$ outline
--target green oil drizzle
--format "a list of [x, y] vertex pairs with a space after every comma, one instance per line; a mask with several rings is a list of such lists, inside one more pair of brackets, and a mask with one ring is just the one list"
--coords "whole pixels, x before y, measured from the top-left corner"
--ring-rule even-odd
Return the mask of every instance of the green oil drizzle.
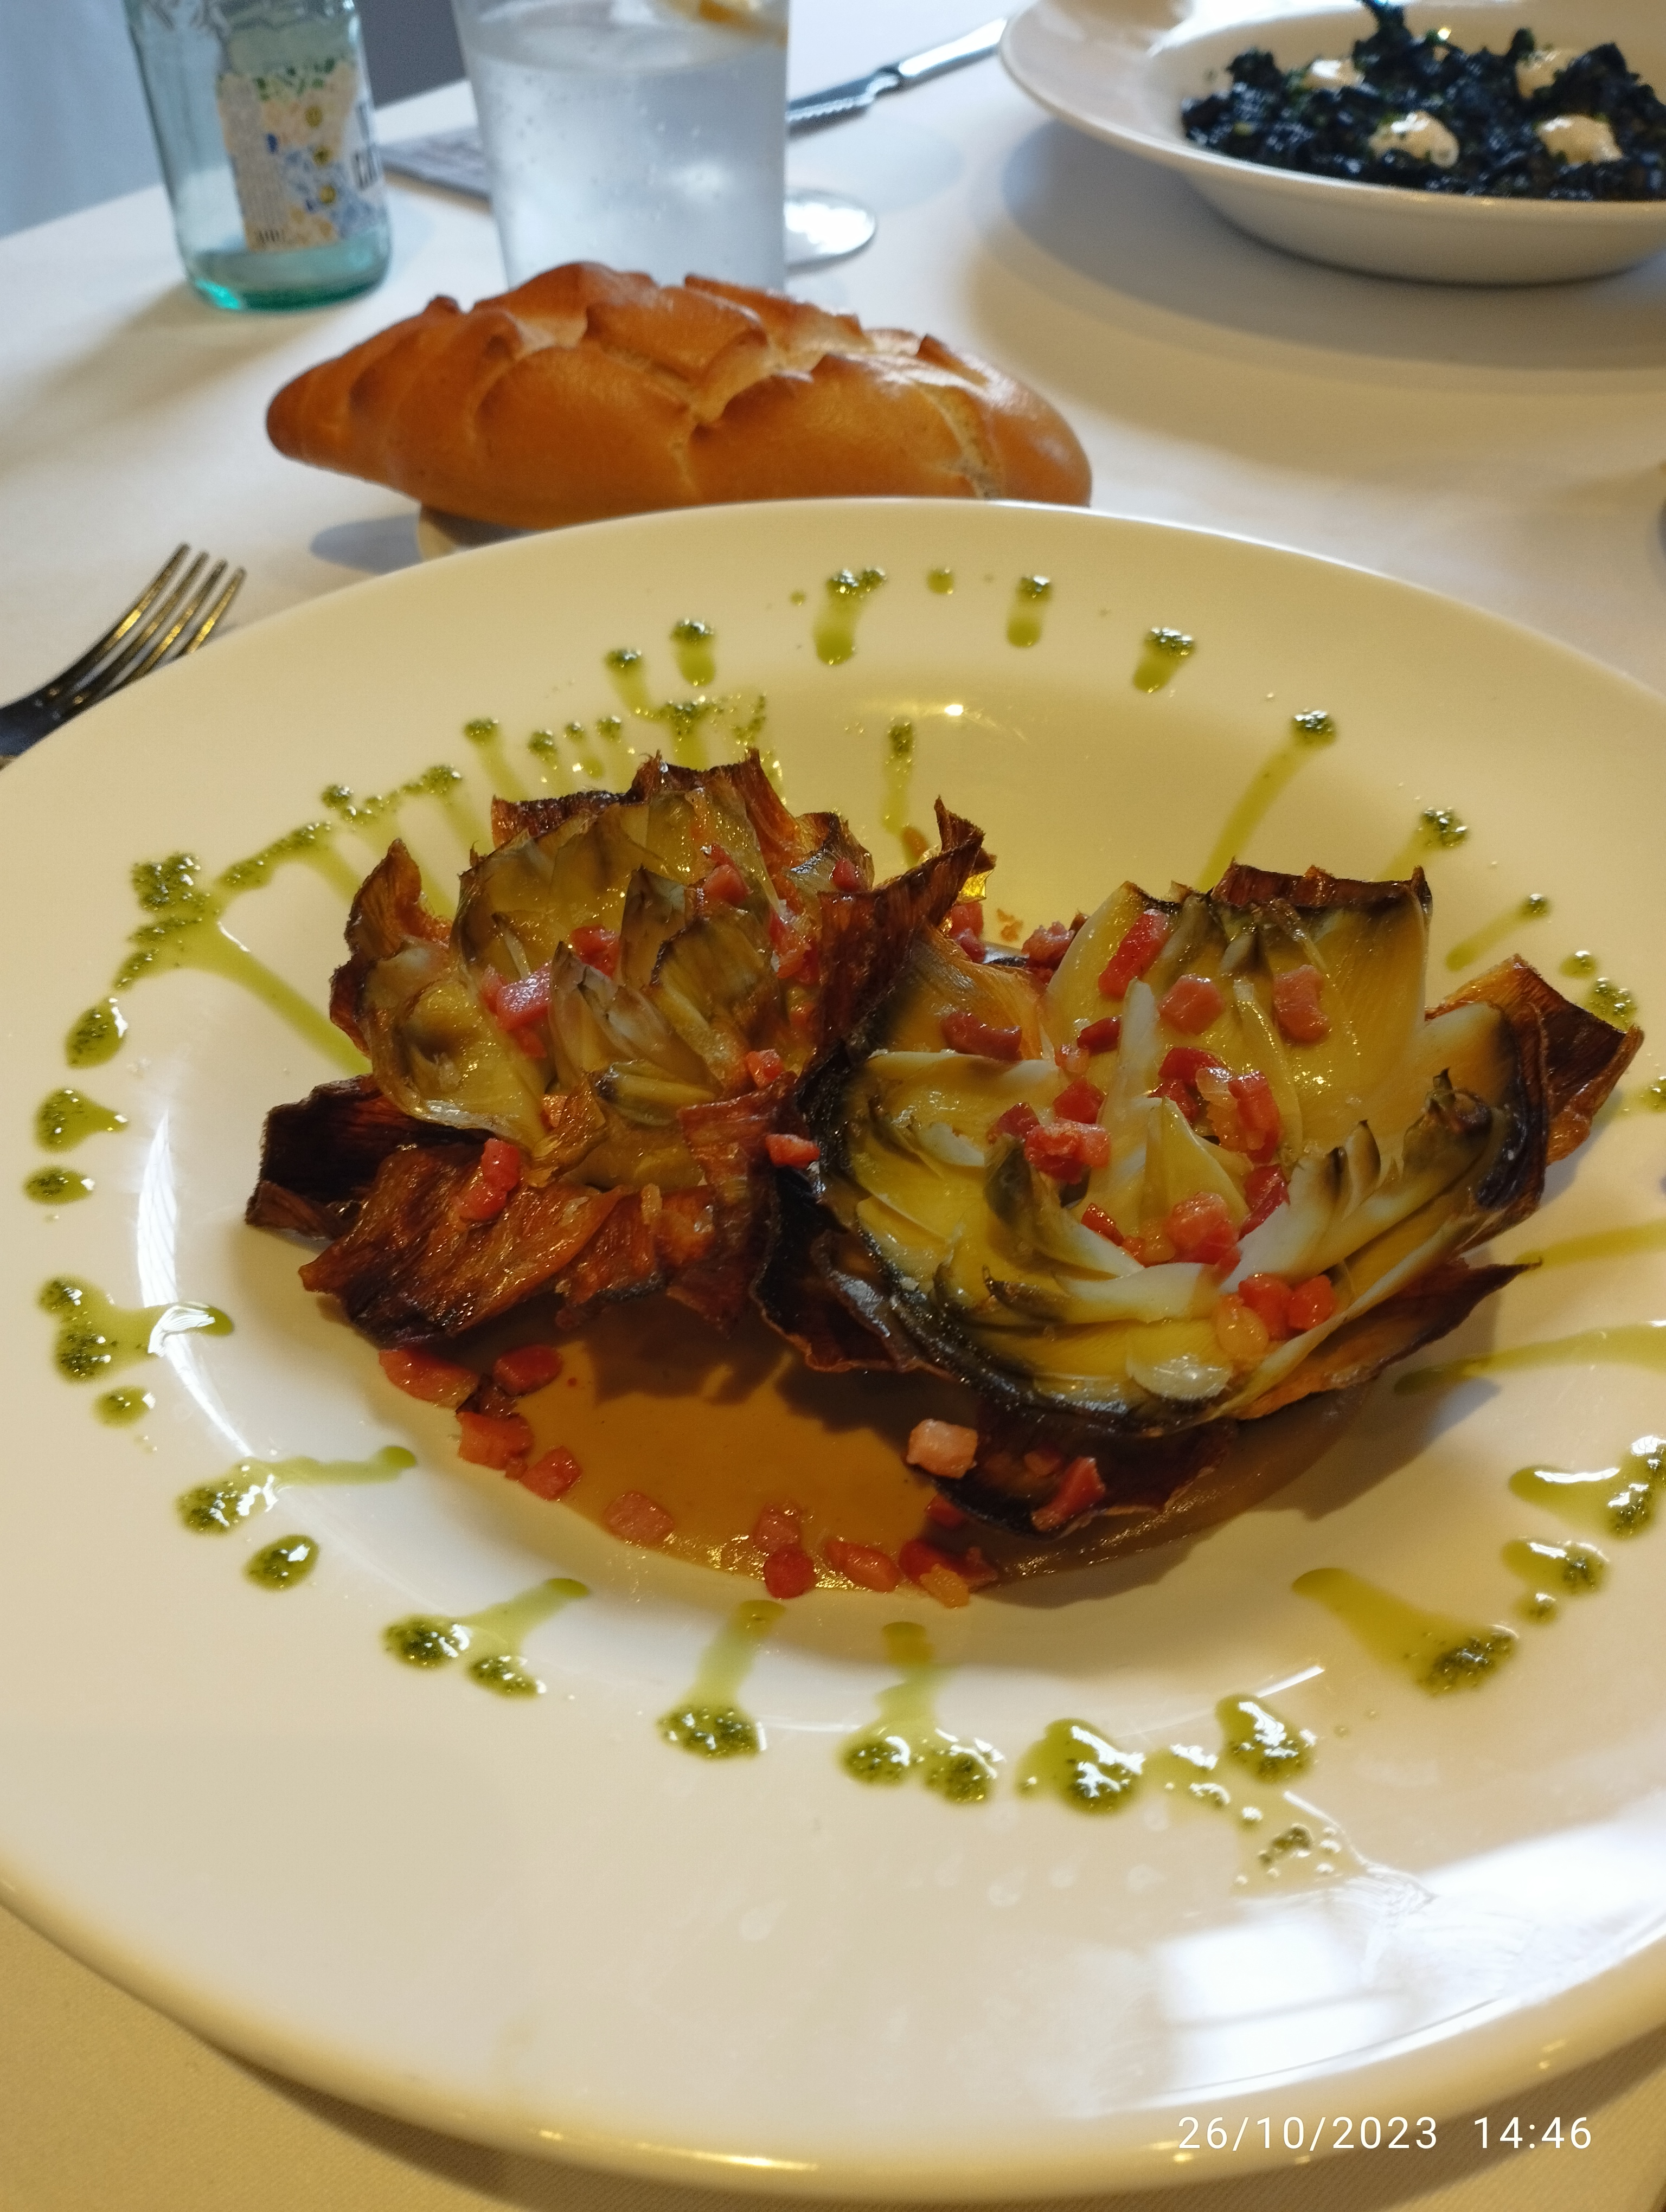
[[1042, 640], [1043, 623], [1043, 610], [1053, 593], [1051, 580], [1035, 574], [1018, 579], [1005, 633], [1008, 644], [1023, 649], [1034, 647]]
[[702, 769], [710, 764], [702, 736], [702, 726], [718, 712], [719, 702], [700, 698], [677, 702], [669, 701], [643, 711], [643, 717], [661, 725], [668, 732], [670, 755], [678, 765]]
[[935, 594], [941, 596], [952, 595], [955, 587], [955, 573], [951, 568], [937, 567], [927, 571], [926, 580], [927, 588]]
[[1219, 1703], [1215, 1711], [1224, 1739], [1224, 1753], [1260, 1783], [1281, 1784], [1310, 1765], [1315, 1739], [1310, 1731], [1296, 1729], [1260, 1700], [1248, 1698], [1228, 1698]]
[[1645, 1252], [1666, 1249], [1666, 1217], [1650, 1221], [1563, 1240], [1536, 1250], [1517, 1255], [1517, 1264], [1550, 1267], [1590, 1261], [1618, 1259]]
[[886, 580], [885, 572], [874, 567], [854, 572], [845, 568], [826, 580], [824, 610], [812, 628], [813, 644], [818, 658], [824, 665], [836, 665], [847, 662], [854, 655], [857, 620], [867, 599]]
[[1638, 1002], [1634, 993], [1608, 977], [1598, 975], [1583, 1000], [1586, 1008], [1614, 1027], [1623, 1030], [1631, 1026], [1637, 1012]]
[[380, 857], [392, 842], [399, 813], [409, 802], [427, 799], [438, 803], [455, 836], [466, 850], [489, 843], [483, 823], [467, 799], [461, 771], [442, 762], [384, 793], [359, 795], [344, 784], [331, 784], [320, 793], [322, 802], [342, 826], [349, 830]]
[[1531, 1467], [1517, 1470], [1509, 1480], [1509, 1488], [1518, 1498], [1551, 1511], [1571, 1525], [1610, 1537], [1628, 1537], [1640, 1533], [1651, 1522], [1659, 1493], [1666, 1486], [1666, 1439], [1648, 1435], [1636, 1439], [1619, 1466], [1588, 1472], [1570, 1473]]
[[1570, 953], [1559, 964], [1559, 972], [1566, 976], [1578, 977], [1595, 975], [1599, 966], [1598, 957], [1592, 951], [1581, 949]]
[[24, 1180], [22, 1188], [27, 1196], [40, 1205], [56, 1205], [71, 1202], [90, 1196], [94, 1188], [93, 1178], [62, 1167], [49, 1167], [35, 1171]]
[[631, 647], [619, 647], [604, 656], [604, 665], [615, 691], [629, 714], [645, 714], [651, 710], [652, 702], [648, 693], [641, 651]]
[[1512, 1632], [1498, 1626], [1479, 1626], [1415, 1607], [1347, 1571], [1326, 1567], [1304, 1573], [1291, 1585], [1296, 1594], [1310, 1598], [1335, 1614], [1377, 1661], [1405, 1672], [1421, 1689], [1436, 1695], [1480, 1685], [1514, 1653], [1517, 1640]]
[[1408, 841], [1378, 872], [1383, 880], [1401, 880], [1409, 876], [1414, 867], [1435, 852], [1454, 850], [1466, 842], [1470, 834], [1469, 827], [1452, 809], [1431, 806], [1421, 812]]
[[889, 1624], [882, 1632], [889, 1661], [900, 1671], [902, 1680], [878, 1694], [876, 1723], [848, 1740], [840, 1754], [844, 1771], [862, 1783], [882, 1786], [899, 1785], [913, 1776], [952, 1803], [983, 1802], [994, 1791], [1001, 1754], [982, 1741], [961, 1741], [937, 1725], [935, 1707], [938, 1687], [946, 1670], [937, 1664], [927, 1632], [915, 1623]]
[[110, 1060], [120, 1048], [129, 1025], [118, 1003], [112, 997], [90, 1006], [75, 1021], [64, 1039], [65, 1062], [74, 1068], [101, 1064]]
[[1121, 1751], [1086, 1723], [1062, 1719], [1049, 1724], [1041, 1739], [1026, 1753], [1015, 1771], [1016, 1787], [1020, 1793], [1048, 1792], [1077, 1811], [1098, 1814], [1118, 1810], [1130, 1800], [1139, 1785], [1144, 1764], [1141, 1755]]
[[1494, 919], [1452, 947], [1445, 956], [1445, 967], [1455, 972], [1472, 964], [1512, 934], [1523, 923], [1543, 918], [1552, 911], [1552, 902], [1547, 895], [1534, 891], [1511, 905]]
[[385, 1446], [368, 1459], [322, 1462], [301, 1455], [276, 1460], [246, 1459], [236, 1463], [226, 1474], [186, 1491], [176, 1499], [176, 1509], [184, 1525], [195, 1534], [224, 1534], [258, 1511], [271, 1510], [281, 1489], [294, 1485], [350, 1485], [376, 1483], [395, 1479], [416, 1462], [415, 1455], [402, 1446]]
[[1562, 1596], [1591, 1594], [1600, 1588], [1607, 1572], [1608, 1560], [1593, 1547], [1578, 1541], [1562, 1546], [1535, 1540], [1514, 1540], [1504, 1546], [1501, 1555], [1505, 1566], [1529, 1586], [1517, 1609], [1527, 1619], [1541, 1623], [1555, 1618]]
[[1196, 642], [1191, 636], [1177, 629], [1158, 625], [1146, 633], [1132, 679], [1134, 689], [1152, 695], [1164, 689], [1184, 660], [1194, 655]]
[[298, 1586], [311, 1575], [319, 1557], [319, 1547], [315, 1540], [304, 1535], [294, 1535], [274, 1540], [255, 1553], [243, 1569], [246, 1577], [262, 1588], [284, 1591]]
[[200, 863], [183, 852], [158, 862], [140, 863], [132, 872], [133, 886], [142, 908], [153, 916], [129, 937], [132, 950], [115, 976], [113, 988], [125, 991], [148, 976], [186, 968], [216, 974], [247, 990], [327, 1058], [350, 1072], [362, 1067], [362, 1056], [318, 1009], [229, 934], [222, 924], [228, 895], [199, 884]]
[[679, 672], [686, 684], [703, 688], [715, 681], [714, 629], [703, 622], [691, 618], [678, 622], [669, 634]]
[[218, 1336], [232, 1333], [233, 1322], [215, 1307], [184, 1303], [133, 1309], [119, 1308], [94, 1286], [71, 1278], [54, 1278], [43, 1287], [37, 1304], [59, 1323], [52, 1357], [60, 1374], [74, 1382], [91, 1382], [156, 1352], [163, 1340], [171, 1335], [198, 1332]]
[[1338, 731], [1329, 714], [1317, 710], [1292, 716], [1289, 737], [1263, 763], [1231, 811], [1198, 878], [1205, 885], [1213, 885], [1235, 858], [1240, 854], [1273, 805], [1315, 752], [1334, 743]]
[[1656, 1112], [1666, 1112], [1666, 1077], [1656, 1079], [1625, 1100], [1618, 1110], [1622, 1112], [1633, 1109]]
[[1418, 1369], [1401, 1376], [1395, 1384], [1396, 1395], [1409, 1395], [1450, 1387], [1474, 1377], [1517, 1369], [1570, 1364], [1632, 1364], [1666, 1370], [1666, 1320], [1596, 1328], [1558, 1340], [1552, 1340]]
[[90, 1135], [118, 1130], [127, 1126], [126, 1117], [69, 1088], [62, 1088], [51, 1094], [38, 1109], [34, 1118], [34, 1137], [44, 1150], [60, 1151], [75, 1149]]
[[909, 816], [910, 792], [915, 758], [915, 734], [913, 722], [904, 718], [892, 721], [885, 735], [884, 760], [885, 798], [881, 817], [883, 827], [901, 839], [909, 829]]
[[588, 1587], [571, 1578], [557, 1577], [541, 1582], [513, 1599], [467, 1616], [413, 1615], [391, 1625], [384, 1632], [384, 1645], [395, 1658], [416, 1668], [434, 1668], [470, 1654], [466, 1674], [477, 1686], [509, 1698], [542, 1695], [546, 1686], [525, 1666], [520, 1646], [533, 1628], [589, 1593]]
[[511, 763], [505, 750], [500, 725], [491, 718], [480, 717], [469, 720], [463, 726], [463, 736], [477, 750], [494, 792], [511, 799], [520, 800], [529, 796], [526, 788]]
[[229, 865], [216, 879], [216, 888], [228, 898], [265, 887], [278, 867], [295, 862], [308, 866], [334, 890], [350, 900], [359, 887], [359, 878], [335, 848], [336, 824], [314, 821], [284, 834], [255, 853]]
[[685, 1700], [659, 1717], [659, 1733], [666, 1742], [708, 1760], [755, 1755], [765, 1747], [763, 1730], [739, 1704], [739, 1692], [755, 1660], [758, 1646], [786, 1608], [774, 1601], [755, 1600], [739, 1605], [705, 1650]]
[[94, 1402], [94, 1412], [98, 1419], [108, 1426], [124, 1426], [137, 1422], [155, 1407], [155, 1401], [153, 1393], [140, 1389], [124, 1387], [102, 1394]]

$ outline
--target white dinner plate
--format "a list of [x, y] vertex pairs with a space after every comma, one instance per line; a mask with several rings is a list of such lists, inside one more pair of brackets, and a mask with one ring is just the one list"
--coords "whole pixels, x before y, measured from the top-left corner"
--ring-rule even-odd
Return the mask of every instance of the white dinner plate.
[[[1176, 169], [1223, 216], [1252, 234], [1306, 258], [1389, 276], [1468, 284], [1529, 284], [1596, 276], [1628, 267], [1666, 247], [1666, 203], [1567, 203], [1427, 193], [1303, 173], [1225, 156], [1188, 141], [1181, 120], [1181, 102], [1227, 87], [1231, 58], [1249, 46], [1269, 50], [1286, 70], [1322, 56], [1342, 57], [1373, 27], [1365, 8], [1338, 0], [1040, 0], [1011, 20], [1000, 52], [1009, 73], [1025, 92], [1066, 122], [1133, 154]], [[1656, 0], [1606, 0], [1599, 11], [1580, 0], [1451, 0], [1451, 4], [1409, 5], [1405, 12], [1414, 31], [1448, 26], [1462, 46], [1504, 50], [1520, 25], [1529, 24], [1541, 44], [1583, 51], [1601, 40], [1620, 44], [1631, 67], [1658, 90], [1666, 86], [1666, 33]]]
[[[1530, 1623], [1500, 1547], [1569, 1532], [1506, 1483], [1521, 1465], [1599, 1469], [1666, 1421], [1646, 1330], [1414, 1395], [1377, 1384], [1365, 1417], [1289, 1489], [1194, 1541], [942, 1612], [920, 1595], [812, 1594], [785, 1609], [738, 1694], [764, 1733], [760, 1753], [707, 1764], [657, 1732], [751, 1583], [634, 1549], [453, 1456], [450, 1417], [388, 1387], [369, 1348], [299, 1289], [299, 1247], [242, 1224], [264, 1113], [339, 1066], [227, 971], [149, 972], [118, 994], [127, 1034], [103, 1065], [66, 1067], [65, 1033], [108, 994], [142, 910], [129, 871], [185, 852], [211, 877], [307, 820], [334, 822], [337, 878], [366, 867], [395, 818], [329, 812], [448, 763], [463, 780], [396, 817], [436, 878], [457, 866], [498, 759], [525, 787], [575, 785], [599, 749], [623, 775], [672, 726], [624, 717], [603, 659], [634, 647], [649, 703], [688, 696], [668, 639], [690, 617], [714, 631], [712, 696], [753, 714], [796, 806], [841, 808], [889, 868], [903, 858], [894, 828], [939, 792], [988, 827], [995, 905], [1032, 924], [1094, 902], [1119, 880], [1197, 877], [1236, 802], [1271, 761], [1277, 795], [1243, 848], [1258, 863], [1373, 875], [1420, 856], [1435, 890], [1433, 990], [1458, 981], [1447, 955], [1479, 931], [1547, 969], [1582, 949], [1651, 1017], [1666, 1006], [1666, 703], [1558, 646], [1398, 583], [1253, 544], [1079, 512], [981, 505], [834, 501], [660, 515], [540, 536], [360, 585], [228, 638], [66, 728], [0, 781], [6, 932], [6, 1455], [0, 1486], [0, 1895], [70, 1950], [213, 2039], [283, 2073], [445, 2130], [666, 2177], [848, 2194], [1009, 2197], [1197, 2178], [1216, 2118], [1238, 2136], [1233, 2170], [1337, 2147], [1335, 2114], [1377, 2115], [1410, 2147], [1464, 2106], [1583, 2062], [1666, 2014], [1666, 1669], [1658, 1629], [1666, 1536], [1612, 1540], [1606, 1586]], [[1666, 1316], [1659, 1120], [1641, 1096], [1662, 1064], [1646, 1047], [1625, 1096], [1509, 1247], [1557, 1252], [1420, 1364]], [[1015, 1788], [1025, 1753], [1055, 1720], [1082, 1720], [1128, 1751], [1220, 1744], [1219, 1701], [1250, 1694], [1317, 1740], [1292, 1807], [1225, 1765], [1225, 1811], [1150, 1785], [1105, 1818]], [[938, 1723], [1002, 1755], [985, 1801], [859, 1786], [838, 1756], [896, 1679], [880, 1632], [902, 1620], [934, 1642]], [[1329, 1565], [1518, 1643], [1482, 1687], [1432, 1698], [1291, 1584]], [[41, 1286], [69, 1277], [130, 1308], [211, 1304], [234, 1333], [178, 1330], [109, 1381], [155, 1399], [136, 1426], [101, 1426], [91, 1384], [60, 1378]], [[489, 1697], [457, 1665], [419, 1672], [387, 1655], [383, 1629], [411, 1613], [466, 1617], [559, 1576], [590, 1590], [525, 1637], [542, 1698]], [[284, 862], [225, 912], [234, 939], [315, 1009], [338, 953], [344, 896], [325, 870]], [[397, 1480], [288, 1486], [226, 1534], [189, 1534], [173, 1501], [246, 1459], [361, 1462], [393, 1444], [417, 1462]], [[36, 1146], [40, 1102], [66, 1084], [126, 1119], [68, 1152]], [[830, 575], [878, 568], [844, 660], [818, 655]], [[321, 1547], [310, 1580], [273, 1592], [239, 1571], [269, 1541], [299, 1534]], [[1132, 680], [1153, 625], [1195, 641], [1152, 693]], [[79, 1202], [40, 1206], [20, 1186], [53, 1164], [93, 1182]], [[1292, 715], [1323, 710], [1336, 739], [1291, 754]], [[913, 785], [901, 790], [887, 732], [915, 724]], [[1629, 1223], [1645, 1232], [1607, 1254], [1566, 1243]], [[714, 712], [692, 740], [724, 753], [738, 720]], [[1009, 642], [1012, 615], [1041, 617], [1039, 642]], [[463, 733], [489, 717], [497, 756]]]

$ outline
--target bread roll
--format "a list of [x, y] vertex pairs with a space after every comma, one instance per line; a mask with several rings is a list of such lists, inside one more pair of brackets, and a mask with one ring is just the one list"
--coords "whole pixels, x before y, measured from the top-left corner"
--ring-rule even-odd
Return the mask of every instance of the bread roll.
[[577, 262], [546, 272], [465, 313], [449, 297], [293, 380], [273, 399], [266, 422], [271, 440], [287, 456], [394, 487], [432, 507], [489, 523], [537, 529], [648, 510], [737, 501], [853, 495], [984, 497], [1085, 504], [1090, 470], [1079, 441], [1057, 411], [1027, 387], [932, 337], [861, 325], [792, 298], [694, 277], [677, 287]]

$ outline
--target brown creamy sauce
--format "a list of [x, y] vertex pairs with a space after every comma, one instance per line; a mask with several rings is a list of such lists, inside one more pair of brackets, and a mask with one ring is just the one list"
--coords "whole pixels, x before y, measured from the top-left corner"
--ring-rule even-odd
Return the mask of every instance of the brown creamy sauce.
[[[904, 1449], [913, 1424], [927, 1417], [973, 1420], [971, 1395], [927, 1377], [814, 1374], [756, 1317], [746, 1318], [727, 1339], [672, 1302], [631, 1303], [606, 1310], [571, 1337], [559, 1338], [564, 1371], [551, 1383], [518, 1403], [536, 1433], [536, 1452], [562, 1444], [577, 1457], [584, 1474], [561, 1504], [602, 1526], [607, 1507], [624, 1492], [643, 1491], [675, 1517], [676, 1528], [660, 1548], [671, 1555], [745, 1576], [762, 1576], [763, 1556], [748, 1538], [764, 1505], [791, 1504], [802, 1510], [804, 1547], [815, 1557], [829, 1535], [889, 1551], [928, 1529], [924, 1515], [934, 1486], [905, 1463]], [[823, 1563], [824, 1579], [840, 1581]]]

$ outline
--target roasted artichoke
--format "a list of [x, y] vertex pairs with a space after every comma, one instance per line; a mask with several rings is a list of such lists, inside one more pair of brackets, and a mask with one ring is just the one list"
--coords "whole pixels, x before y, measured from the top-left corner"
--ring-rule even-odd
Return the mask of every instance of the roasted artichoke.
[[1424, 1002], [1429, 894], [1423, 881], [1372, 884], [1233, 867], [1211, 893], [1159, 901], [1127, 884], [1073, 931], [1039, 933], [1029, 960], [988, 960], [938, 931], [917, 935], [898, 983], [861, 1033], [812, 1079], [802, 1103], [821, 1149], [815, 1204], [792, 1208], [760, 1287], [765, 1310], [816, 1366], [928, 1366], [976, 1387], [987, 1407], [976, 1465], [948, 1486], [958, 1505], [1026, 1534], [1052, 1535], [1106, 1513], [1152, 1517], [1228, 1449], [1234, 1427], [1314, 1393], [1352, 1387], [1456, 1323], [1515, 1269], [1465, 1266], [1459, 1258], [1533, 1210], [1548, 1161], [1575, 1146], [1641, 1040], [1571, 1006], [1520, 961], [1505, 962], [1430, 1013]]
[[[383, 1347], [449, 1339], [544, 1296], [570, 1325], [601, 1302], [661, 1291], [726, 1328], [749, 1302], [818, 1370], [925, 1370], [971, 1388], [983, 1411], [939, 1474], [1007, 1573], [1133, 1547], [1224, 1516], [1292, 1474], [1352, 1389], [1457, 1323], [1517, 1270], [1461, 1257], [1532, 1211], [1548, 1164], [1578, 1145], [1641, 1040], [1572, 1006], [1517, 960], [1426, 1011], [1427, 887], [1231, 868], [1211, 892], [1158, 899], [1126, 884], [1090, 917], [1037, 931], [1020, 954], [986, 948], [973, 896], [991, 864], [976, 827], [938, 806], [940, 851], [885, 884], [836, 816], [791, 814], [753, 760], [702, 773], [648, 763], [628, 791], [495, 806], [495, 848], [471, 866], [449, 926], [423, 908], [418, 870], [396, 843], [356, 898], [331, 1008], [373, 1071], [271, 1114], [250, 1220], [333, 1241], [301, 1273]], [[1309, 1416], [1258, 1431], [1242, 1425], [1307, 1398]]]
[[719, 1323], [733, 1322], [764, 1255], [772, 1206], [771, 1150], [793, 1149], [797, 1084], [887, 991], [916, 933], [940, 921], [985, 857], [975, 827], [939, 811], [940, 852], [876, 890], [870, 858], [834, 815], [793, 816], [753, 758], [702, 773], [648, 762], [629, 791], [494, 805], [495, 848], [467, 871], [449, 927], [423, 907], [420, 872], [398, 842], [360, 889], [347, 927], [350, 957], [332, 979], [331, 1017], [365, 1051], [373, 1073], [271, 1114], [250, 1221], [336, 1240], [301, 1272], [307, 1288], [336, 1294], [353, 1320], [384, 1346], [453, 1335], [538, 1294], [555, 1294], [572, 1316], [599, 1300], [664, 1289]]

